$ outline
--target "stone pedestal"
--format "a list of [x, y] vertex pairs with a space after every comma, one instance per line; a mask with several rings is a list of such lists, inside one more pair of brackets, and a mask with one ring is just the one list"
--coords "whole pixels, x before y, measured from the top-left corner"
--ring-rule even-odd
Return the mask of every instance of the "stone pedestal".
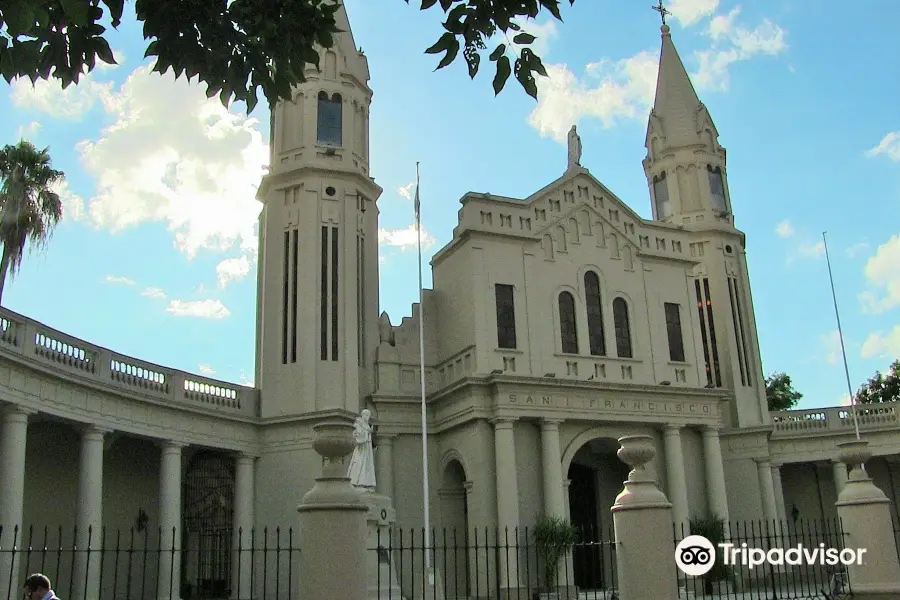
[[396, 514], [388, 497], [373, 491], [364, 491], [361, 498], [368, 508], [367, 517], [367, 537], [366, 554], [368, 585], [368, 599], [373, 600], [404, 600], [397, 579], [397, 575], [394, 565], [398, 540], [392, 537], [392, 531], [396, 521]]
[[366, 570], [367, 540], [366, 518], [369, 508], [362, 500], [361, 493], [352, 486], [342, 459], [351, 453], [355, 445], [352, 425], [345, 422], [330, 422], [315, 425], [316, 438], [313, 443], [314, 449], [326, 459], [322, 474], [311, 491], [306, 494], [297, 510], [301, 513], [302, 549], [300, 556], [300, 599], [305, 600], [366, 600], [368, 589], [368, 574]]
[[867, 441], [853, 441], [839, 444], [841, 462], [848, 466], [848, 478], [839, 495], [836, 507], [844, 532], [843, 548], [854, 551], [865, 550], [861, 560], [846, 567], [854, 598], [870, 600], [884, 600], [900, 598], [900, 565], [894, 540], [889, 498], [874, 483], [865, 471], [864, 464], [872, 455]]
[[678, 598], [675, 552], [672, 536], [674, 520], [671, 503], [659, 488], [652, 474], [647, 471], [646, 466], [655, 456], [653, 437], [645, 435], [619, 437], [620, 448], [617, 453], [620, 459], [633, 468], [612, 508], [617, 550], [617, 571], [620, 598], [631, 600], [665, 600]]

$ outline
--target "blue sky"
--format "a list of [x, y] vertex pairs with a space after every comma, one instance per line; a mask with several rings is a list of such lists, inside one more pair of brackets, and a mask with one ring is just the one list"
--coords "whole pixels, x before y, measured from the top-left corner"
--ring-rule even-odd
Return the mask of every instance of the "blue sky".
[[[726, 0], [679, 0], [670, 3], [673, 38], [728, 151], [729, 182], [737, 226], [746, 233], [753, 294], [765, 372], [787, 371], [804, 397], [801, 407], [835, 405], [847, 399], [821, 233], [827, 229], [853, 388], [900, 355], [900, 179], [900, 64], [879, 59], [896, 54], [889, 0], [871, 0], [844, 12], [812, 11], [800, 0], [737, 3]], [[76, 87], [20, 81], [0, 89], [0, 141], [13, 144], [22, 135], [51, 150], [55, 166], [67, 172], [65, 219], [44, 251], [27, 255], [20, 274], [6, 286], [4, 305], [72, 335], [142, 359], [235, 382], [253, 381], [256, 280], [256, 187], [268, 156], [268, 111], [263, 104], [247, 117], [243, 104], [226, 111], [199, 86], [148, 73], [140, 25], [129, 15], [110, 40], [121, 65], [97, 70]], [[562, 25], [545, 17], [528, 25], [552, 77], [541, 81], [537, 104], [511, 78], [506, 91], [494, 99], [489, 69], [470, 82], [463, 61], [434, 74], [437, 58], [422, 53], [441, 34], [439, 9], [418, 12], [416, 2], [346, 0], [356, 41], [368, 55], [375, 94], [371, 113], [371, 171], [381, 186], [381, 305], [397, 324], [418, 297], [411, 192], [416, 160], [421, 162], [423, 217], [428, 256], [450, 240], [460, 197], [469, 190], [524, 197], [561, 175], [566, 166], [565, 131], [576, 122], [585, 148], [582, 164], [641, 215], [650, 218], [649, 194], [641, 165], [646, 120], [654, 89], [659, 45], [659, 19], [649, 2], [587, 1], [564, 6]], [[165, 167], [177, 161], [177, 174]]]

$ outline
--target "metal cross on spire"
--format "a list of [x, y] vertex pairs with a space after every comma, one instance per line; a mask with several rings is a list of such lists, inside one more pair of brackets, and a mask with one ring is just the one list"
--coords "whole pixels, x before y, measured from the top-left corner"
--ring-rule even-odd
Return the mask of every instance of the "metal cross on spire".
[[663, 25], [665, 25], [666, 16], [672, 13], [663, 6], [662, 0], [658, 0], [658, 6], [652, 6], [651, 8], [656, 11], [660, 13]]

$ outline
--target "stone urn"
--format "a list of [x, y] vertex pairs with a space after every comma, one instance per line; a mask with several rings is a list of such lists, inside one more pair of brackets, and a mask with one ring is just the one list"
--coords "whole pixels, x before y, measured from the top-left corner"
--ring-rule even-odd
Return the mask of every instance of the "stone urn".
[[351, 485], [347, 471], [348, 467], [343, 463], [343, 459], [352, 452], [356, 445], [353, 435], [354, 427], [351, 423], [339, 421], [330, 421], [317, 424], [313, 427], [315, 437], [312, 444], [313, 448], [323, 459], [322, 475], [316, 478], [316, 484], [304, 497], [303, 504], [335, 504], [354, 505], [361, 503], [359, 491]]
[[653, 437], [648, 435], [631, 435], [622, 437], [617, 440], [621, 446], [617, 452], [617, 456], [632, 469], [629, 475], [629, 481], [653, 481], [653, 478], [646, 468], [646, 464], [654, 458], [656, 451]]
[[847, 465], [849, 478], [861, 475], [865, 477], [864, 463], [872, 457], [872, 452], [868, 447], [868, 441], [862, 440], [854, 440], [848, 442], [838, 443], [839, 458], [843, 463]]

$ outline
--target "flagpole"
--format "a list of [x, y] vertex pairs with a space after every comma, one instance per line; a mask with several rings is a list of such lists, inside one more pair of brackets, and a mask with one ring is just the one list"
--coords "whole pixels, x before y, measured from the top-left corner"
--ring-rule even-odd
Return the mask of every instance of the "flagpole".
[[430, 505], [427, 433], [426, 392], [425, 371], [424, 334], [424, 292], [422, 270], [421, 222], [420, 211], [419, 174], [419, 161], [416, 165], [416, 181], [415, 212], [418, 252], [419, 315], [419, 342], [420, 364], [422, 444], [423, 470], [424, 524], [424, 569], [430, 580], [431, 567], [430, 546]]
[[823, 232], [823, 241], [831, 286], [836, 319], [844, 365], [847, 386], [850, 399], [856, 437], [857, 441], [860, 441], [860, 436], [856, 408], [856, 404], [854, 400], [847, 359], [844, 343], [835, 290], [833, 277], [829, 255], [826, 236], [826, 232]]

